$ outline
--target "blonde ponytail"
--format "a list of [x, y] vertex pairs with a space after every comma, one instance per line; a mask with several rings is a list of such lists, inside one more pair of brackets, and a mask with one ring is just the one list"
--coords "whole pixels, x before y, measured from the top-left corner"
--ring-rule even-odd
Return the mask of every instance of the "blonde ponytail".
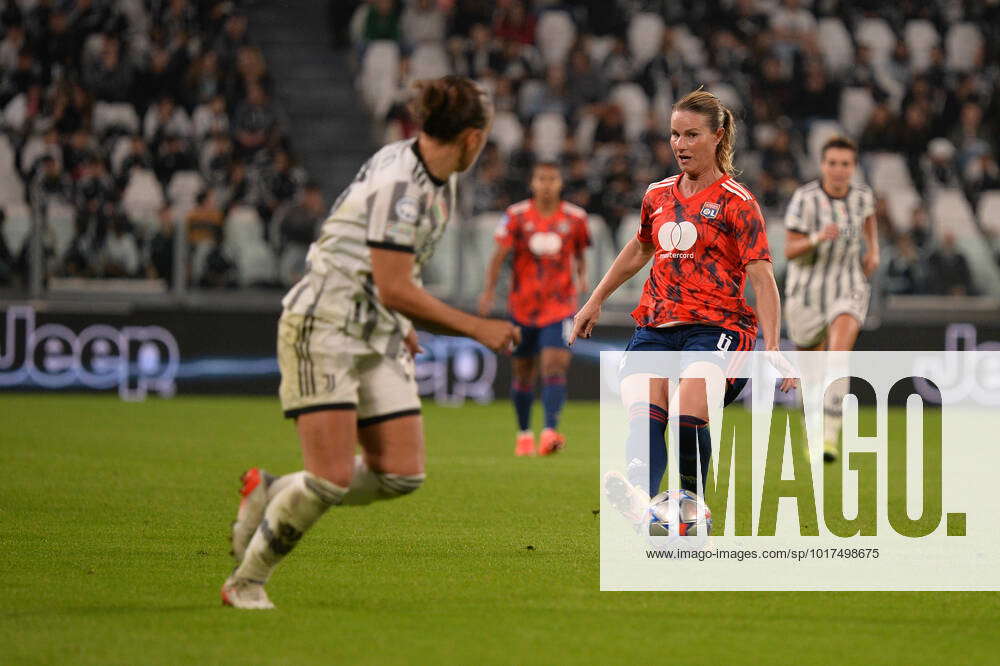
[[736, 129], [735, 118], [731, 110], [724, 106], [714, 94], [700, 88], [690, 93], [674, 104], [673, 111], [688, 111], [701, 114], [707, 119], [710, 130], [714, 133], [721, 127], [724, 131], [716, 149], [716, 162], [720, 170], [727, 175], [734, 176], [738, 174], [733, 163], [735, 149]]

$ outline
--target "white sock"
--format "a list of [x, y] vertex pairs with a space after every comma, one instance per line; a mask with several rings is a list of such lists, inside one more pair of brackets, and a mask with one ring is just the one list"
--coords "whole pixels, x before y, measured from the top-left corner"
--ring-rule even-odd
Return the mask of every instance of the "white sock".
[[843, 401], [849, 387], [847, 377], [842, 377], [830, 384], [824, 399], [824, 444], [834, 444], [838, 442], [842, 423]]
[[268, 504], [264, 518], [252, 538], [242, 562], [234, 573], [236, 577], [266, 583], [277, 563], [293, 549], [303, 535], [323, 514], [330, 507], [340, 504], [347, 489], [307, 472], [283, 476], [290, 478]]
[[355, 469], [349, 489], [343, 499], [342, 504], [356, 506], [369, 504], [375, 501], [389, 499], [412, 493], [421, 486], [425, 478], [425, 474], [413, 475], [401, 475], [376, 472], [370, 469], [361, 455], [356, 455], [355, 460]]
[[274, 479], [268, 489], [268, 500], [269, 502], [275, 498], [277, 494], [291, 483], [297, 479], [304, 476], [306, 473], [305, 470], [283, 475]]

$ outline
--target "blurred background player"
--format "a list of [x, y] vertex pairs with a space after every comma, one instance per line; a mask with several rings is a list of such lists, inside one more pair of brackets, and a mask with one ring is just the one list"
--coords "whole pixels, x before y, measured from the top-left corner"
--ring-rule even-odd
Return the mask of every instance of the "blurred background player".
[[[305, 470], [274, 479], [256, 467], [244, 475], [243, 497], [232, 533], [232, 546], [239, 565], [222, 586], [223, 603], [245, 609], [273, 608], [263, 587], [274, 568], [329, 507], [344, 504], [363, 504], [413, 493], [424, 481], [424, 442], [413, 356], [420, 350], [411, 317], [459, 335], [472, 337], [494, 351], [506, 350], [517, 341], [517, 329], [509, 322], [471, 316], [432, 297], [420, 284], [420, 268], [432, 254], [455, 209], [457, 175], [474, 164], [485, 143], [492, 118], [492, 105], [483, 89], [465, 77], [450, 76], [418, 83], [419, 95], [414, 106], [423, 128], [418, 137], [389, 144], [373, 156], [335, 203], [317, 241], [309, 249], [307, 275], [285, 296], [278, 334], [278, 356], [281, 375], [280, 397], [286, 417], [295, 419], [303, 454]], [[359, 441], [364, 454], [354, 455]]]
[[[712, 359], [724, 373], [734, 352], [754, 350], [760, 320], [766, 351], [779, 350], [780, 304], [763, 217], [753, 194], [732, 178], [735, 129], [733, 114], [713, 94], [698, 89], [675, 103], [671, 117], [671, 145], [681, 173], [650, 185], [643, 199], [638, 233], [627, 243], [576, 318], [571, 339], [589, 337], [600, 316], [602, 304], [652, 258], [653, 264], [638, 306], [632, 314], [637, 326], [621, 365], [621, 395], [630, 417], [630, 433], [625, 447], [629, 461], [629, 478], [609, 474], [605, 487], [609, 500], [622, 512], [638, 518], [651, 495], [657, 495], [667, 464], [665, 442], [668, 408], [668, 382], [652, 371], [636, 351], [713, 352]], [[699, 458], [703, 484], [712, 452], [708, 421], [709, 413], [704, 378], [680, 378], [675, 404], [679, 409], [679, 470], [682, 488], [702, 494], [697, 479]], [[725, 405], [736, 399], [746, 383], [746, 379], [726, 380]], [[748, 276], [757, 297], [755, 315], [742, 294]], [[787, 378], [780, 387], [787, 392], [795, 383]], [[704, 370], [718, 375], [713, 366]]]
[[[785, 219], [786, 233], [785, 255], [789, 261], [785, 290], [785, 311], [788, 335], [800, 350], [824, 350], [847, 352], [852, 350], [867, 313], [870, 295], [869, 280], [878, 268], [880, 260], [874, 196], [870, 188], [854, 182], [857, 160], [857, 147], [853, 141], [843, 136], [835, 136], [826, 141], [822, 148], [820, 165], [821, 177], [798, 188], [791, 198]], [[837, 459], [843, 400], [848, 382], [834, 382], [824, 398], [824, 458], [829, 461]], [[865, 248], [862, 253], [862, 236]]]
[[508, 256], [513, 256], [509, 302], [509, 316], [521, 328], [521, 342], [513, 353], [512, 398], [519, 426], [515, 452], [519, 456], [535, 455], [535, 438], [531, 426], [531, 416], [537, 375], [541, 372], [545, 426], [541, 433], [538, 453], [545, 456], [555, 453], [565, 445], [564, 437], [558, 433], [559, 417], [566, 399], [566, 376], [572, 355], [567, 344], [579, 293], [587, 291], [584, 251], [590, 244], [586, 211], [561, 199], [563, 181], [558, 164], [540, 161], [534, 166], [530, 183], [531, 198], [509, 207], [496, 232], [497, 248], [487, 268], [484, 291], [479, 300], [479, 313], [485, 316], [493, 307], [495, 289], [501, 268]]

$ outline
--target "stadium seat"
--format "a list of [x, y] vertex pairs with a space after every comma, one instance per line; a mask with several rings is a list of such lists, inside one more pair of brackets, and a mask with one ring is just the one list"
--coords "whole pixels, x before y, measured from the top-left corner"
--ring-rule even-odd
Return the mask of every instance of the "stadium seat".
[[85, 63], [91, 63], [99, 60], [105, 43], [104, 33], [99, 31], [95, 31], [88, 36], [84, 43], [81, 55], [81, 60]]
[[639, 68], [651, 60], [661, 50], [665, 26], [663, 19], [659, 14], [645, 12], [634, 15], [628, 27], [627, 40], [629, 51], [632, 56], [634, 65]]
[[[588, 227], [591, 243], [585, 254], [587, 265], [587, 279], [591, 291], [597, 285], [613, 262], [617, 255], [613, 236], [604, 218], [599, 215], [588, 215]], [[581, 295], [584, 299], [587, 295]]]
[[20, 177], [16, 170], [12, 168], [8, 170], [0, 165], [0, 206], [5, 206], [9, 204], [16, 204], [25, 201], [24, 187]]
[[136, 168], [132, 170], [129, 180], [122, 197], [122, 207], [128, 218], [136, 228], [137, 234], [141, 239], [148, 238], [155, 234], [159, 226], [159, 212], [164, 203], [164, 197], [162, 189], [153, 172], [147, 169]]
[[129, 42], [133, 41], [136, 37], [144, 34], [148, 34], [150, 25], [150, 17], [145, 8], [143, 0], [118, 0], [118, 8], [127, 20], [129, 28]]
[[212, 242], [201, 242], [193, 246], [190, 259], [191, 265], [191, 282], [195, 285], [199, 284], [204, 273], [209, 256], [215, 248], [216, 244]]
[[820, 157], [820, 153], [823, 143], [831, 137], [838, 134], [842, 134], [843, 130], [838, 122], [830, 121], [816, 121], [811, 124], [809, 132], [808, 145], [810, 160], [811, 164], [818, 164]]
[[1000, 235], [1000, 190], [990, 190], [983, 193], [978, 203], [978, 219], [983, 229], [994, 235]]
[[825, 66], [831, 74], [838, 75], [850, 68], [854, 62], [854, 49], [850, 34], [840, 18], [826, 17], [819, 20], [818, 25], [818, 40], [819, 46]]
[[901, 154], [889, 152], [877, 152], [869, 155], [867, 159], [870, 183], [876, 192], [885, 194], [902, 189], [912, 189], [913, 186], [905, 160]]
[[867, 45], [871, 51], [874, 64], [888, 61], [897, 40], [896, 36], [889, 24], [885, 19], [878, 17], [868, 17], [861, 20], [857, 26], [855, 36], [857, 43]]
[[614, 47], [615, 41], [614, 37], [606, 36], [589, 36], [586, 42], [586, 46], [591, 62], [598, 66], [602, 63], [611, 52]]
[[976, 225], [971, 208], [963, 192], [956, 188], [944, 188], [939, 191], [931, 203], [930, 213], [935, 236], [939, 238], [947, 230], [954, 235], [956, 246], [967, 259], [974, 284], [977, 289], [992, 296], [1000, 296], [1000, 270], [993, 258], [991, 250]]
[[[642, 288], [649, 274], [649, 267], [653, 262], [649, 262], [640, 272], [621, 286], [609, 300], [613, 304], [625, 308], [631, 309], [637, 305], [642, 292]], [[624, 215], [616, 234], [617, 247], [624, 247], [638, 231], [640, 220], [638, 212]]]
[[910, 184], [878, 192], [886, 197], [889, 219], [895, 231], [908, 231], [912, 226], [912, 218], [914, 209], [922, 205], [923, 201], [918, 192]]
[[17, 257], [25, 246], [30, 236], [32, 227], [32, 220], [30, 208], [22, 201], [5, 202], [2, 207], [5, 216], [5, 220], [2, 226], [2, 239], [11, 255]]
[[591, 113], [582, 113], [578, 121], [574, 135], [574, 139], [577, 150], [581, 155], [589, 155], [593, 149], [593, 141], [597, 126], [599, 122], [595, 114]]
[[399, 47], [396, 43], [389, 41], [376, 41], [369, 44], [364, 56], [358, 81], [358, 85], [363, 100], [371, 112], [378, 117], [383, 117], [391, 105], [398, 86], [400, 61]]
[[447, 299], [457, 296], [461, 289], [460, 262], [459, 253], [464, 251], [460, 244], [460, 237], [462, 230], [460, 224], [452, 224], [445, 232], [439, 241], [434, 254], [423, 267], [422, 278], [424, 286], [433, 294], [438, 297]]
[[7, 173], [8, 168], [12, 170], [15, 168], [15, 153], [8, 138], [4, 133], [0, 132], [0, 175]]
[[189, 170], [176, 172], [172, 177], [168, 185], [167, 194], [169, 201], [173, 204], [194, 202], [198, 194], [204, 188], [204, 183], [200, 175], [197, 171]]
[[545, 94], [545, 85], [540, 81], [536, 79], [528, 79], [522, 83], [518, 92], [518, 111], [523, 119], [528, 117], [527, 110], [535, 106], [536, 102]]
[[57, 162], [62, 163], [62, 149], [57, 145], [47, 144], [41, 135], [36, 134], [27, 140], [21, 150], [20, 163], [21, 173], [29, 174], [35, 166], [40, 158], [47, 154], [51, 155]]
[[671, 87], [667, 85], [659, 88], [652, 101], [652, 106], [656, 128], [665, 135], [669, 135], [670, 131], [670, 119], [672, 107], [674, 102]]
[[545, 11], [539, 19], [536, 28], [536, 42], [544, 59], [547, 64], [560, 64], [566, 61], [568, 54], [576, 39], [576, 26], [569, 14], [564, 11]]
[[271, 284], [276, 280], [277, 272], [277, 262], [271, 250], [262, 238], [241, 245], [236, 248], [236, 254], [231, 256], [236, 266], [238, 283], [241, 287], [262, 286]]
[[495, 231], [503, 216], [500, 212], [483, 213], [460, 225], [455, 231], [459, 232], [461, 248], [461, 285], [458, 293], [465, 300], [475, 300], [482, 291], [486, 268], [495, 248]]
[[542, 113], [535, 118], [532, 124], [532, 132], [535, 152], [540, 160], [556, 160], [562, 151], [567, 130], [565, 119], [558, 113]]
[[839, 114], [840, 122], [847, 134], [856, 138], [861, 135], [875, 106], [875, 102], [868, 88], [862, 87], [849, 87], [844, 89], [841, 97]]
[[707, 86], [707, 90], [718, 97], [722, 103], [739, 117], [743, 108], [743, 100], [741, 95], [732, 84], [722, 81], [718, 81]]
[[128, 156], [130, 152], [132, 137], [126, 136], [121, 136], [114, 140], [110, 153], [109, 160], [112, 174], [117, 177], [121, 176], [121, 168], [123, 163]]
[[524, 129], [514, 113], [507, 111], [500, 111], [495, 114], [490, 136], [502, 154], [506, 155], [521, 147], [523, 140]]
[[647, 125], [649, 110], [649, 100], [642, 88], [636, 83], [623, 83], [616, 86], [612, 91], [610, 97], [611, 101], [615, 102], [623, 109], [626, 138], [630, 141], [637, 141]]
[[932, 22], [926, 19], [910, 19], [904, 27], [904, 40], [910, 55], [910, 64], [916, 74], [925, 71], [931, 62], [931, 50], [940, 43], [940, 35]]
[[946, 65], [949, 70], [964, 72], [970, 71], [977, 66], [977, 57], [983, 46], [983, 36], [981, 30], [973, 23], [967, 22], [953, 24], [949, 29], [945, 38], [945, 45]]
[[284, 287], [290, 287], [296, 283], [302, 276], [305, 266], [305, 262], [308, 249], [306, 246], [299, 244], [289, 244], [282, 252], [278, 261], [278, 279]]
[[441, 45], [428, 43], [418, 46], [411, 55], [410, 62], [410, 75], [414, 80], [435, 79], [448, 75], [450, 71], [450, 65], [447, 54]]
[[673, 37], [678, 46], [681, 57], [686, 65], [691, 68], [697, 70], [709, 66], [707, 54], [704, 43], [701, 39], [690, 31], [687, 26], [682, 24], [673, 26], [672, 31]]
[[240, 256], [240, 247], [253, 245], [257, 242], [263, 242], [264, 233], [263, 224], [257, 211], [249, 206], [239, 205], [232, 208], [226, 218], [224, 224], [224, 245], [223, 250], [231, 257], [235, 259]]
[[95, 135], [102, 136], [112, 131], [133, 135], [138, 134], [140, 125], [138, 115], [134, 107], [128, 103], [110, 103], [98, 101], [94, 104], [93, 113], [93, 123]]
[[76, 211], [72, 205], [56, 201], [50, 201], [46, 207], [46, 216], [47, 228], [52, 244], [52, 249], [55, 257], [61, 260], [69, 249], [76, 235]]

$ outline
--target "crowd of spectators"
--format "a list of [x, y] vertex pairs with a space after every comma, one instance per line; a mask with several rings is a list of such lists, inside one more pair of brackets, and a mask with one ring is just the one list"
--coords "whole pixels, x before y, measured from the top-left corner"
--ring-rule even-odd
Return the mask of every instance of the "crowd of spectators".
[[[566, 198], [603, 217], [615, 238], [623, 219], [638, 208], [647, 184], [677, 172], [669, 145], [667, 118], [671, 102], [700, 85], [718, 94], [738, 115], [737, 166], [773, 221], [779, 221], [793, 189], [818, 174], [817, 146], [831, 131], [842, 131], [859, 141], [865, 172], [884, 154], [897, 158], [902, 170], [887, 182], [874, 182], [878, 195], [896, 206], [881, 202], [888, 289], [904, 293], [978, 293], [955, 241], [955, 234], [939, 230], [918, 241], [912, 219], [933, 216], [935, 196], [942, 190], [961, 192], [969, 210], [975, 212], [983, 193], [1000, 187], [1000, 3], [948, 0], [894, 2], [823, 0], [373, 0], [341, 4], [337, 41], [354, 49], [362, 88], [371, 51], [390, 42], [398, 46], [398, 78], [386, 101], [370, 98], [375, 128], [381, 142], [411, 135], [416, 130], [404, 103], [411, 80], [444, 70], [477, 78], [493, 90], [498, 114], [493, 137], [466, 188], [467, 211], [472, 214], [499, 210], [526, 195], [527, 170], [537, 156], [560, 159], [566, 170]], [[1000, 228], [974, 216], [975, 232], [1000, 250]], [[947, 221], [929, 218], [927, 225], [940, 228]], [[561, 138], [551, 146], [552, 127]]]
[[[349, 52], [379, 143], [411, 135], [417, 130], [406, 104], [412, 80], [451, 72], [474, 77], [491, 89], [498, 110], [492, 140], [462, 189], [464, 220], [524, 198], [530, 167], [537, 158], [557, 159], [565, 166], [566, 198], [604, 219], [612, 243], [621, 243], [648, 183], [676, 173], [667, 126], [671, 102], [700, 85], [717, 94], [738, 114], [737, 168], [776, 225], [794, 188], [817, 175], [816, 147], [829, 132], [844, 131], [861, 144], [863, 172], [878, 194], [886, 284], [894, 293], [982, 293], [964, 253], [970, 232], [1000, 251], [1000, 1], [904, 0], [896, 3], [832, 0], [332, 0], [329, 6], [334, 46]], [[234, 0], [0, 0], [0, 285], [26, 281], [26, 218], [45, 218], [45, 276], [173, 278], [175, 250], [186, 247], [185, 277], [191, 285], [212, 286], [289, 284], [301, 273], [305, 250], [327, 205], [294, 158], [284, 118], [271, 99], [275, 82], [261, 51], [247, 36], [247, 17]], [[969, 226], [951, 228], [949, 213], [968, 211]]]
[[[47, 219], [44, 247], [47, 277], [173, 278], [176, 228], [186, 228], [191, 260], [185, 269], [193, 284], [224, 285], [277, 282], [282, 277], [277, 258], [287, 245], [301, 243], [304, 205], [317, 221], [316, 186], [307, 186], [305, 173], [295, 162], [283, 117], [272, 101], [274, 81], [260, 48], [247, 37], [248, 16], [231, 0], [0, 0], [0, 109], [2, 113], [0, 168], [3, 235], [0, 239], [0, 283], [24, 283], [29, 252], [24, 216]], [[235, 209], [258, 230], [259, 243], [276, 255], [262, 270], [241, 270], [240, 262], [256, 254], [226, 243], [226, 229]], [[288, 211], [299, 211], [288, 230], [283, 222]]]

